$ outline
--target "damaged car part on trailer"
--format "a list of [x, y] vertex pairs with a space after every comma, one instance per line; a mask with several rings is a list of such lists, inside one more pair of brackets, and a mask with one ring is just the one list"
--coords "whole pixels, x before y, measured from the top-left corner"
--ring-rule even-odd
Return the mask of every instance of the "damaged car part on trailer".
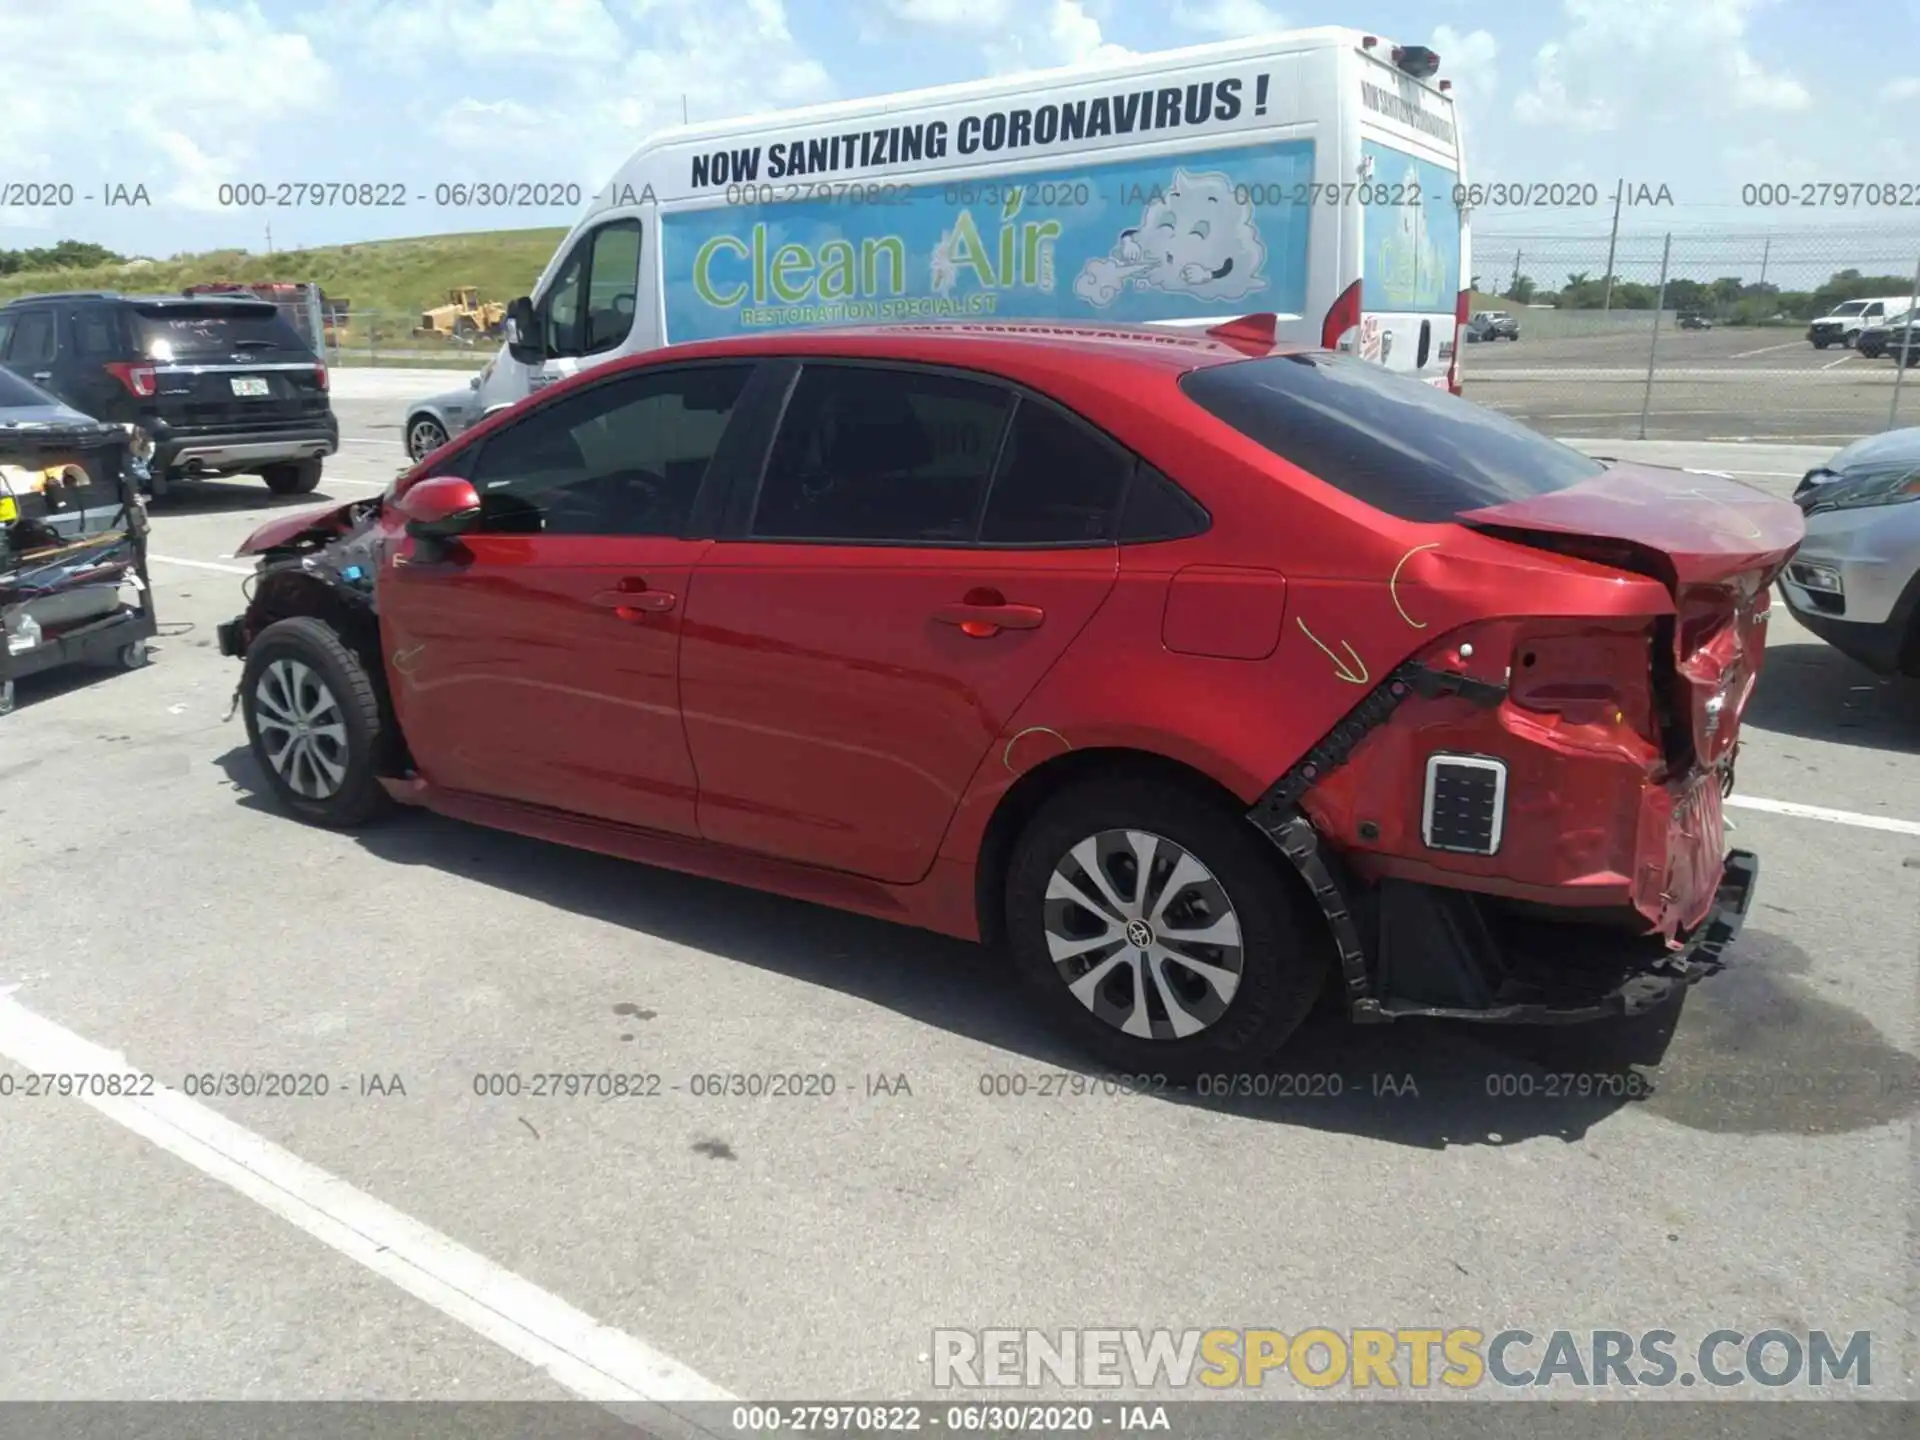
[[138, 433], [131, 427], [101, 424], [0, 368], [0, 715], [14, 707], [17, 679], [68, 664], [113, 661], [132, 667], [144, 663], [156, 624], [146, 572], [146, 516], [138, 495], [143, 471]]

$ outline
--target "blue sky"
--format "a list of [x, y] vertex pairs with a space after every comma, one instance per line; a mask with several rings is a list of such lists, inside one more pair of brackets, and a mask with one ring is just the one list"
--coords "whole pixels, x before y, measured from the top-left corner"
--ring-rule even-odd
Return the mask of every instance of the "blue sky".
[[[1707, 226], [1723, 231], [1920, 230], [1920, 209], [1760, 212], [1740, 206], [1743, 181], [1920, 181], [1920, 0], [1031, 0], [99, 0], [0, 5], [0, 182], [65, 182], [96, 196], [105, 185], [146, 186], [150, 207], [0, 211], [0, 248], [39, 244], [70, 236], [149, 256], [223, 246], [274, 248], [466, 229], [570, 223], [577, 210], [455, 211], [409, 202], [405, 209], [238, 210], [217, 205], [221, 181], [396, 181], [411, 196], [444, 181], [553, 181], [594, 189], [641, 137], [687, 112], [695, 121], [1315, 24], [1357, 25], [1438, 50], [1465, 108], [1471, 171], [1481, 180], [1666, 184], [1676, 208], [1628, 214], [1629, 235]], [[1475, 227], [1487, 235], [1568, 232], [1604, 243], [1608, 214], [1482, 213]], [[72, 86], [58, 80], [60, 59], [84, 55]]]

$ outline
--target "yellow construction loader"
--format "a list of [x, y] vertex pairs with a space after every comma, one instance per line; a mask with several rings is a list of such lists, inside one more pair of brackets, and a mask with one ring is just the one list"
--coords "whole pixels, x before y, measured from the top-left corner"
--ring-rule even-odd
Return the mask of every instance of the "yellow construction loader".
[[481, 302], [477, 286], [463, 286], [449, 289], [447, 303], [424, 311], [413, 336], [451, 338], [471, 343], [480, 337], [497, 338], [502, 331], [506, 307], [500, 302]]

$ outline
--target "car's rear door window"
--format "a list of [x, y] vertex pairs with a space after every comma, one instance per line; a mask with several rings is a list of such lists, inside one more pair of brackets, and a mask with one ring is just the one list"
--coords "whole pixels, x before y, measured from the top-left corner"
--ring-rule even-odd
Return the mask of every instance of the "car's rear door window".
[[1131, 454], [1049, 403], [1024, 396], [1019, 400], [994, 477], [979, 536], [981, 543], [1021, 545], [1076, 545], [1111, 541], [1133, 462]]
[[768, 459], [748, 534], [759, 539], [911, 544], [967, 544], [976, 536], [982, 505], [1015, 401], [1003, 386], [937, 372], [878, 366], [810, 364], [796, 382]]
[[1603, 473], [1606, 466], [1489, 409], [1350, 356], [1314, 352], [1228, 363], [1196, 370], [1183, 377], [1182, 390], [1198, 406], [1290, 463], [1359, 500], [1399, 518], [1427, 522], [1446, 521], [1473, 510], [1565, 489]]
[[283, 362], [312, 354], [300, 335], [273, 304], [220, 303], [169, 303], [134, 306], [132, 321], [139, 353], [155, 361], [227, 362], [235, 358]]

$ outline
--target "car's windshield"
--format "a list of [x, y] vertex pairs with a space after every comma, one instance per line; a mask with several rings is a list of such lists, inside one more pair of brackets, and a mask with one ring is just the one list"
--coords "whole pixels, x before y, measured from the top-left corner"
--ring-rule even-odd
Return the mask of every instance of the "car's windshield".
[[1377, 509], [1410, 520], [1443, 521], [1475, 509], [1567, 488], [1604, 472], [1602, 463], [1547, 438], [1497, 412], [1350, 356], [1312, 352], [1218, 365], [1194, 371], [1181, 382], [1186, 395], [1205, 410], [1289, 462]]
[[1832, 316], [1850, 316], [1860, 314], [1866, 309], [1869, 302], [1863, 301], [1853, 301], [1843, 303], [1830, 312]]

